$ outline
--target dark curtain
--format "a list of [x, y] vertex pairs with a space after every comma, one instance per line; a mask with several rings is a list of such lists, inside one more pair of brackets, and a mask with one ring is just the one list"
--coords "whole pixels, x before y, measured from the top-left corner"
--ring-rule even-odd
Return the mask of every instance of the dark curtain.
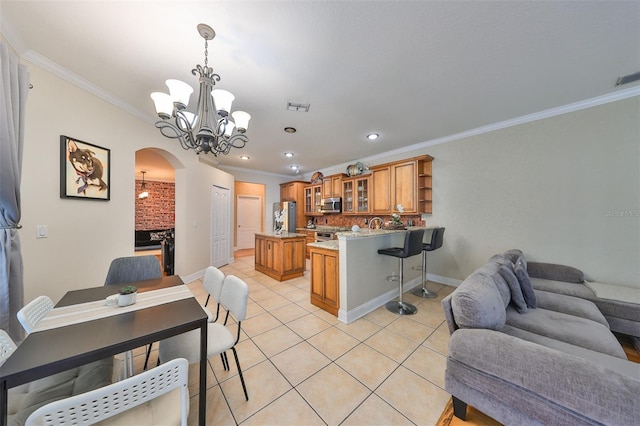
[[10, 51], [6, 43], [0, 43], [0, 190], [0, 327], [6, 331], [14, 341], [22, 341], [23, 332], [16, 316], [18, 310], [22, 308], [24, 296], [23, 283], [23, 267], [18, 229], [21, 215], [20, 210], [20, 187], [23, 151], [25, 114], [27, 95], [29, 88], [29, 74], [26, 66], [19, 63], [18, 57]]

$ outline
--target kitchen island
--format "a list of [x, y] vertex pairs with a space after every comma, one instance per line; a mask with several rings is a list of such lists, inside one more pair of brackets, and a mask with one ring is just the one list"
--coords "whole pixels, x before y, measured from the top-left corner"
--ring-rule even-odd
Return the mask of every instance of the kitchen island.
[[[405, 232], [401, 230], [390, 230], [380, 229], [374, 230], [362, 229], [357, 232], [337, 232], [338, 241], [319, 242], [310, 244], [311, 252], [318, 251], [326, 252], [332, 250], [336, 252], [338, 261], [335, 267], [337, 271], [337, 316], [341, 322], [350, 323], [383, 305], [398, 296], [397, 283], [388, 281], [386, 277], [398, 274], [399, 263], [398, 259], [378, 254], [378, 249], [403, 246]], [[421, 284], [421, 263], [422, 259], [419, 255], [404, 260], [404, 290], [407, 291]], [[324, 295], [318, 289], [320, 280], [316, 280], [316, 285], [314, 290], [314, 274], [318, 275], [321, 271], [314, 271], [326, 263], [311, 262], [312, 287], [311, 294], [311, 302], [330, 312], [322, 306], [314, 302], [314, 291], [316, 300], [320, 297], [326, 302], [326, 294], [330, 294], [330, 282], [324, 281]], [[333, 268], [324, 268], [323, 277], [332, 272]], [[430, 227], [425, 234], [425, 241], [430, 239]]]
[[285, 233], [280, 234], [270, 233], [255, 233], [255, 269], [279, 281], [283, 281], [303, 276], [306, 266], [305, 258], [306, 242], [306, 235], [297, 233]]

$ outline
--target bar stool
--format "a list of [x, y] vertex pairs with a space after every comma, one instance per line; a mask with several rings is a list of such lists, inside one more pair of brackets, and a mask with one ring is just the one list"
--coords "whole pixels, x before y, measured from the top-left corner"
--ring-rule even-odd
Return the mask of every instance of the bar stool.
[[425, 298], [434, 298], [438, 295], [426, 288], [427, 276], [427, 252], [436, 250], [442, 246], [443, 242], [443, 236], [445, 231], [444, 227], [432, 229], [431, 241], [427, 244], [423, 244], [422, 251], [422, 287], [412, 289], [411, 293], [417, 296]]
[[409, 231], [405, 233], [404, 247], [395, 247], [383, 249], [379, 249], [377, 253], [398, 258], [400, 262], [399, 269], [399, 300], [387, 302], [385, 306], [390, 311], [400, 315], [408, 315], [417, 313], [417, 308], [410, 304], [403, 302], [403, 286], [404, 282], [403, 275], [404, 259], [413, 256], [420, 254], [422, 250], [424, 229], [418, 229]]

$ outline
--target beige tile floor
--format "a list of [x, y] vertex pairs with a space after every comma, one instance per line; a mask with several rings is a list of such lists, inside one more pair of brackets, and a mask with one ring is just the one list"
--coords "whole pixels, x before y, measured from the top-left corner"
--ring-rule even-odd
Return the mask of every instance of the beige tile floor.
[[[219, 357], [210, 357], [207, 388], [207, 425], [435, 425], [450, 396], [444, 389], [444, 374], [449, 335], [439, 301], [455, 288], [429, 282], [428, 287], [439, 294], [437, 299], [422, 299], [406, 293], [404, 299], [418, 307], [418, 313], [411, 316], [396, 316], [382, 307], [348, 325], [309, 303], [309, 271], [302, 277], [281, 283], [254, 270], [254, 256], [237, 258], [235, 263], [220, 268], [227, 274], [233, 274], [245, 280], [250, 289], [247, 319], [242, 324], [242, 336], [237, 348], [250, 400], [245, 400], [233, 358], [230, 353], [230, 372], [224, 371]], [[197, 406], [198, 374], [194, 364], [190, 376], [191, 405], [189, 423], [197, 424]], [[199, 280], [187, 284], [199, 301], [204, 305], [206, 294]], [[144, 357], [142, 351], [137, 351], [136, 368], [141, 369]], [[156, 362], [155, 351], [151, 361]]]

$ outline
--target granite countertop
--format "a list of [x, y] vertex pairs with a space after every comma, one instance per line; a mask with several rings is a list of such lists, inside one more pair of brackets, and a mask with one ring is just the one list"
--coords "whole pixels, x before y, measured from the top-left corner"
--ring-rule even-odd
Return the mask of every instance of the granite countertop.
[[296, 230], [301, 231], [307, 231], [328, 232], [338, 232], [350, 230], [352, 228], [348, 227], [331, 226], [325, 225], [316, 225], [316, 227], [314, 228], [302, 227], [296, 228]]
[[270, 237], [277, 238], [285, 239], [288, 238], [296, 238], [303, 237], [307, 238], [305, 234], [286, 232], [281, 233], [283, 234], [276, 234], [272, 232], [266, 232], [264, 233], [255, 233], [255, 235], [260, 236]]
[[336, 240], [332, 240], [328, 241], [324, 241], [311, 243], [307, 244], [308, 247], [313, 247], [332, 250], [338, 250], [338, 241]]
[[[403, 232], [405, 232], [405, 229], [374, 229], [362, 228], [356, 232], [351, 231], [343, 232], [339, 232], [336, 234], [339, 238], [341, 236], [358, 238], [365, 237], [371, 237], [388, 234]], [[406, 230], [421, 229], [432, 229], [428, 227], [426, 228], [419, 227], [407, 227]]]

